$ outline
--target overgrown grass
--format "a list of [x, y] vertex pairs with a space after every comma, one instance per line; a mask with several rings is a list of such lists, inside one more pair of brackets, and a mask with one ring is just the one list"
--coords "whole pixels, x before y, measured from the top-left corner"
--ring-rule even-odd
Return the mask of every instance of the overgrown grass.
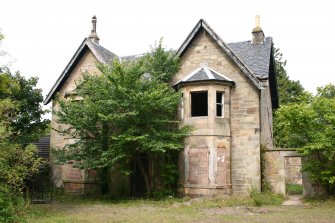
[[[103, 200], [81, 197], [75, 197], [45, 205], [32, 205], [29, 211], [28, 222], [38, 223], [87, 222], [92, 222], [96, 223], [103, 222], [156, 222], [163, 223], [176, 222], [191, 223], [200, 222], [304, 222], [334, 222], [335, 218], [335, 199], [321, 200], [305, 200], [310, 205], [302, 206], [268, 206], [280, 203], [274, 202], [273, 195], [253, 192], [253, 197], [239, 197], [235, 196], [219, 198], [198, 198], [194, 199], [184, 198], [182, 199], [169, 197], [161, 200], [145, 199], [111, 200]], [[255, 200], [264, 206], [257, 208]]]
[[258, 206], [269, 205], [281, 205], [284, 200], [284, 196], [279, 194], [274, 194], [268, 191], [262, 193], [257, 190], [258, 189], [252, 188], [250, 191], [250, 196], [252, 199], [254, 203], [254, 205]]
[[294, 184], [286, 184], [286, 193], [289, 195], [302, 195], [303, 193], [303, 187], [302, 185]]

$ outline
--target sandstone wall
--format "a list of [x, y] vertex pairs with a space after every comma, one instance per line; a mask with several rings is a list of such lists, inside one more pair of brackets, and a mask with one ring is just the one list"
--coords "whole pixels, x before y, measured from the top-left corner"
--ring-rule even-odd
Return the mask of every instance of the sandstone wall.
[[268, 80], [263, 80], [262, 83], [264, 88], [261, 91], [261, 144], [267, 148], [267, 149], [271, 149], [274, 147], [273, 142], [273, 121], [272, 106], [269, 82]]
[[[276, 148], [278, 149], [273, 149], [265, 151], [264, 156], [264, 162], [265, 166], [264, 173], [265, 180], [269, 183], [273, 192], [286, 195], [286, 183], [291, 183], [292, 178], [294, 178], [294, 181], [305, 184], [306, 183], [302, 181], [302, 173], [300, 172], [301, 164], [301, 157], [297, 152], [293, 150], [284, 149]], [[304, 186], [305, 191], [305, 185]]]
[[[214, 135], [214, 125], [208, 128], [213, 128], [212, 133], [201, 136], [195, 136], [196, 132], [206, 131], [199, 128], [202, 126], [207, 127], [207, 120], [201, 117], [193, 117], [188, 120], [187, 124], [192, 124], [198, 127], [186, 141], [185, 151], [183, 156], [186, 156], [185, 161], [187, 165], [187, 154], [191, 144], [201, 148], [206, 148], [210, 151], [216, 148], [214, 136], [224, 140], [224, 142], [231, 142], [225, 144], [226, 148], [230, 151], [230, 171], [232, 188], [232, 192], [236, 194], [243, 194], [248, 193], [248, 189], [252, 187], [260, 188], [260, 100], [260, 92], [245, 75], [223, 51], [217, 43], [205, 32], [205, 31], [201, 31], [193, 41], [182, 57], [182, 65], [180, 70], [174, 78], [173, 84], [196, 69], [202, 64], [204, 64], [233, 80], [236, 84], [230, 90], [229, 102], [227, 111], [229, 111], [229, 119], [220, 124], [221, 129], [219, 135]], [[181, 167], [185, 173], [189, 173], [186, 167]], [[217, 122], [214, 118], [212, 122]], [[208, 129], [207, 133], [211, 132]]]
[[[57, 188], [58, 187], [63, 187], [68, 191], [82, 193], [85, 187], [85, 186], [90, 187], [95, 184], [94, 179], [95, 173], [84, 170], [80, 170], [76, 168], [73, 168], [71, 163], [62, 166], [56, 165], [53, 159], [51, 157], [51, 161], [53, 176], [53, 180]], [[99, 72], [96, 66], [98, 62], [97, 60], [91, 51], [87, 50], [78, 63], [74, 68], [71, 73], [69, 77], [63, 85], [59, 92], [58, 92], [63, 99], [67, 93], [71, 93], [76, 87], [76, 82], [80, 82], [83, 72], [95, 73]], [[73, 139], [63, 136], [62, 136], [52, 129], [57, 129], [61, 126], [57, 122], [57, 117], [52, 113], [51, 126], [52, 127], [51, 134], [51, 148], [62, 148], [66, 144], [73, 143]], [[58, 109], [57, 105], [53, 100], [52, 107], [53, 112]]]
[[285, 157], [285, 180], [286, 184], [297, 184], [302, 185], [302, 175], [301, 168], [302, 166], [301, 157]]

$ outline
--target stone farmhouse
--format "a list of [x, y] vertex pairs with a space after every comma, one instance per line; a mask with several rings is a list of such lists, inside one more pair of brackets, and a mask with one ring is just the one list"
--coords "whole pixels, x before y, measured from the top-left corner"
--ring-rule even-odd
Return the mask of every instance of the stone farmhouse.
[[[209, 195], [246, 194], [251, 187], [261, 189], [261, 148], [271, 152], [266, 154], [265, 176], [273, 188], [274, 192], [285, 193], [285, 186], [284, 155], [274, 149], [273, 141], [272, 120], [273, 109], [278, 107], [278, 95], [274, 65], [274, 56], [273, 41], [271, 37], [265, 37], [264, 33], [260, 26], [259, 16], [256, 16], [256, 24], [251, 34], [251, 40], [240, 42], [226, 43], [202, 18], [194, 27], [176, 52], [176, 56], [181, 58], [181, 68], [174, 78], [172, 83], [173, 87], [181, 91], [183, 96], [180, 108], [181, 125], [190, 125], [194, 127], [194, 131], [186, 138], [184, 150], [180, 152], [179, 160], [180, 176], [178, 189], [181, 194], [190, 196]], [[81, 79], [83, 72], [97, 73], [96, 63], [107, 63], [116, 58], [123, 60], [128, 58], [119, 57], [99, 44], [99, 38], [96, 32], [96, 18], [92, 17], [92, 33], [84, 39], [45, 99], [44, 103], [48, 104], [53, 100], [56, 93], [65, 98], [76, 88], [75, 81]], [[89, 190], [95, 182], [95, 172], [73, 168], [71, 163], [61, 166], [53, 165], [53, 179], [56, 187], [64, 187], [66, 191], [79, 192]], [[51, 147], [61, 147], [73, 140], [60, 135], [55, 131], [51, 131]], [[53, 114], [52, 121], [52, 128], [58, 128], [57, 119]], [[52, 110], [57, 109], [57, 104], [53, 103]]]

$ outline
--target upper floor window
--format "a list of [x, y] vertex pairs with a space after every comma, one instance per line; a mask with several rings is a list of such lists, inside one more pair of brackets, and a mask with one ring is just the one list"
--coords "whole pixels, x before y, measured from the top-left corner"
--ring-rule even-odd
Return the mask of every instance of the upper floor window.
[[204, 116], [208, 116], [208, 92], [206, 91], [203, 91], [199, 92], [191, 92], [191, 116], [193, 117]]
[[216, 116], [219, 117], [224, 117], [224, 93], [222, 92], [216, 92]]

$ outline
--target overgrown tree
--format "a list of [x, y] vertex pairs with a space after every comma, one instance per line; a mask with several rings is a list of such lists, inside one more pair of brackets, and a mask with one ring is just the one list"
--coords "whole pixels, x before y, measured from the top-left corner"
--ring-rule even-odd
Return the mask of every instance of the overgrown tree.
[[[98, 67], [102, 75], [94, 75], [86, 74], [74, 93], [71, 100], [58, 99], [59, 110], [54, 113], [58, 116], [58, 123], [62, 124], [58, 131], [62, 134], [67, 135], [76, 140], [75, 143], [67, 145], [63, 148], [59, 148], [54, 151], [56, 156], [61, 163], [71, 160], [78, 160], [77, 166], [81, 168], [109, 168], [115, 165], [122, 166], [125, 170], [129, 170], [129, 160], [143, 153], [148, 155], [151, 160], [155, 155], [164, 154], [170, 151], [177, 151], [183, 148], [183, 139], [189, 131], [189, 127], [179, 128], [177, 117], [177, 108], [180, 101], [180, 93], [175, 91], [168, 83], [173, 75], [179, 68], [179, 62], [172, 53], [165, 51], [160, 43], [150, 53], [135, 61], [121, 63], [115, 59], [112, 65], [102, 65]], [[151, 178], [145, 170], [141, 159], [136, 159], [143, 174], [148, 195], [152, 192]]]
[[280, 108], [276, 113], [277, 125], [275, 126], [277, 135], [277, 140], [280, 140], [279, 143], [288, 147], [297, 148], [300, 153], [308, 158], [303, 164], [303, 170], [308, 171], [311, 179], [323, 185], [329, 194], [335, 194], [335, 118], [335, 86], [330, 84], [323, 87], [319, 88], [316, 96], [308, 103], [304, 102], [285, 105]]
[[19, 72], [12, 74], [8, 68], [4, 67], [0, 72], [0, 99], [10, 99], [15, 103], [17, 108], [17, 112], [15, 118], [11, 120], [11, 127], [12, 131], [11, 140], [21, 144], [25, 144], [33, 142], [38, 140], [48, 126], [49, 121], [42, 118], [43, 115], [48, 111], [43, 109], [42, 106], [43, 98], [42, 94], [42, 90], [36, 87], [37, 82], [39, 78], [33, 77], [26, 79], [25, 77], [21, 76]]
[[[286, 60], [283, 59], [283, 54], [281, 53], [279, 48], [275, 48], [275, 70], [276, 74], [278, 91], [279, 95], [279, 102], [280, 106], [297, 103], [311, 101], [312, 95], [304, 89], [300, 82], [291, 80], [288, 75], [286, 69]], [[280, 118], [277, 118], [277, 110], [274, 113], [273, 126], [274, 124], [274, 137], [275, 143], [277, 147], [286, 147], [292, 144], [288, 141], [292, 141], [292, 138], [283, 138], [279, 131], [284, 123]]]
[[[8, 67], [2, 66], [0, 69], [0, 222], [23, 222], [22, 213], [24, 209], [24, 202], [22, 194], [25, 180], [30, 176], [38, 171], [43, 162], [37, 155], [37, 147], [29, 144], [30, 140], [36, 140], [41, 132], [43, 132], [47, 122], [41, 120], [41, 116], [44, 112], [41, 107], [40, 103], [42, 100], [41, 90], [34, 88], [38, 79], [32, 78], [27, 80], [18, 74], [12, 75]], [[3, 38], [0, 32], [0, 43]]]

